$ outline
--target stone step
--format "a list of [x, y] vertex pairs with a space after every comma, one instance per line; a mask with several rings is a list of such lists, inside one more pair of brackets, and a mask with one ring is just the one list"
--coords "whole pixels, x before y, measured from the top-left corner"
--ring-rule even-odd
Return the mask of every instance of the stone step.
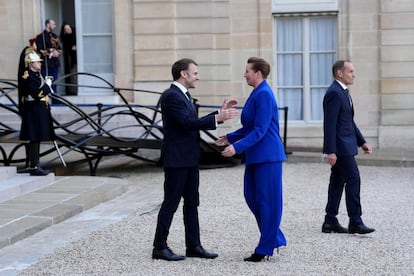
[[[17, 170], [16, 167], [8, 166], [3, 166], [5, 167], [0, 167], [0, 183], [5, 180], [9, 179], [13, 177], [17, 174]], [[1, 190], [1, 185], [0, 188]]]
[[39, 232], [53, 225], [61, 222], [97, 205], [101, 203], [112, 199], [124, 193], [127, 189], [127, 183], [123, 180], [118, 178], [104, 177], [69, 176], [63, 177], [56, 177], [52, 174], [45, 176], [31, 176], [27, 174], [19, 174], [0, 182], [0, 226], [0, 249], [4, 247], [15, 243]]
[[31, 176], [27, 173], [19, 174], [16, 173], [16, 167], [0, 167], [0, 203], [7, 201], [34, 191], [47, 186], [54, 181], [55, 175], [52, 173], [46, 176]]

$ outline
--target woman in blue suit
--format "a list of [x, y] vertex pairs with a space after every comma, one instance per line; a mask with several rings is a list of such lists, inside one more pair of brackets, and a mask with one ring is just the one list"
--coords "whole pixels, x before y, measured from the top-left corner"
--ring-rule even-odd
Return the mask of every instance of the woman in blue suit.
[[270, 70], [270, 64], [262, 58], [252, 57], [248, 59], [244, 76], [248, 85], [254, 88], [244, 105], [241, 115], [242, 128], [221, 137], [215, 143], [220, 146], [227, 146], [221, 154], [227, 158], [236, 154], [242, 154], [242, 160], [246, 165], [244, 179], [244, 194], [246, 202], [256, 219], [260, 233], [260, 240], [252, 255], [243, 260], [257, 263], [267, 256], [272, 256], [274, 249], [286, 245], [286, 240], [280, 228], [282, 213], [282, 163], [286, 158], [283, 145], [279, 134], [278, 111], [277, 103], [272, 90], [266, 80]]

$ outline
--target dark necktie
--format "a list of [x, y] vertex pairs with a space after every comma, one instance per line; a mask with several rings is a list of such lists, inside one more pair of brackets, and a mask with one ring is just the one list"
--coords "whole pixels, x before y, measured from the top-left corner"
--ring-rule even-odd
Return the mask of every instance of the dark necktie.
[[185, 93], [191, 103], [192, 100], [191, 96], [188, 90], [186, 93]]
[[345, 91], [348, 97], [351, 109], [352, 107], [353, 109], [353, 105], [352, 98], [351, 97], [348, 89], [345, 89]]
[[189, 92], [188, 91], [185, 93], [188, 98], [188, 100], [189, 100], [192, 111], [195, 112], [195, 110], [191, 96]]

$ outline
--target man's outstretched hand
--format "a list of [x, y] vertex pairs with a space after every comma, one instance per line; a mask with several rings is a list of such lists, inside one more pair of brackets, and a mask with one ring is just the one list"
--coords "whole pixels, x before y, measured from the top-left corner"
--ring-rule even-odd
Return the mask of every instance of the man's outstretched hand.
[[222, 107], [216, 117], [217, 122], [222, 122], [231, 119], [235, 118], [238, 114], [238, 110], [235, 108], [237, 104], [237, 101], [235, 100], [224, 100]]
[[223, 103], [222, 109], [229, 108], [235, 108], [238, 102], [236, 102], [238, 101], [234, 99], [230, 100], [225, 99]]

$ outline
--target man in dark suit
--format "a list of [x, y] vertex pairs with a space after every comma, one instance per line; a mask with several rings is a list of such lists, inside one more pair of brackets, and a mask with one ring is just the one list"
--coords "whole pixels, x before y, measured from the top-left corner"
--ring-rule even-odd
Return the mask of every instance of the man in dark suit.
[[[331, 86], [327, 90], [323, 100], [324, 118], [324, 140], [323, 151], [327, 156], [329, 164], [332, 166], [328, 193], [325, 218], [322, 228], [322, 232], [327, 233], [351, 233], [366, 234], [375, 231], [375, 229], [367, 227], [363, 222], [361, 218], [360, 187], [360, 176], [357, 163], [354, 156], [358, 154], [358, 147], [361, 147], [365, 153], [372, 153], [372, 147], [367, 143], [354, 121], [354, 110], [352, 101], [347, 86], [352, 84], [355, 77], [354, 67], [350, 61], [344, 60], [338, 60], [333, 66], [332, 71], [335, 79]], [[349, 218], [349, 225], [348, 229], [341, 226], [336, 218], [338, 211], [344, 187], [345, 187], [346, 205]]]
[[[51, 81], [56, 81], [58, 77], [59, 68], [60, 64], [59, 58], [61, 50], [59, 39], [57, 35], [53, 32], [56, 27], [56, 22], [52, 19], [47, 19], [45, 22], [45, 27], [44, 31], [36, 36], [36, 46], [39, 53], [43, 56], [43, 60], [41, 72], [42, 76], [47, 79], [53, 77]], [[57, 93], [56, 85], [52, 84], [52, 89]]]
[[186, 252], [186, 257], [217, 258], [217, 254], [206, 251], [202, 246], [200, 240], [198, 213], [199, 197], [199, 169], [198, 165], [200, 152], [200, 141], [199, 130], [215, 129], [218, 123], [235, 117], [238, 112], [234, 107], [235, 101], [225, 101], [221, 110], [199, 118], [197, 117], [196, 110], [188, 90], [195, 87], [195, 82], [199, 80], [197, 63], [190, 59], [180, 59], [172, 65], [173, 84], [162, 95], [160, 101], [161, 106], [164, 136], [161, 152], [163, 162], [165, 179], [164, 184], [164, 199], [159, 212], [153, 247], [152, 258], [173, 261], [184, 260], [185, 256], [176, 255], [167, 245], [167, 238], [174, 214], [182, 197], [184, 201], [183, 210], [184, 217]]

